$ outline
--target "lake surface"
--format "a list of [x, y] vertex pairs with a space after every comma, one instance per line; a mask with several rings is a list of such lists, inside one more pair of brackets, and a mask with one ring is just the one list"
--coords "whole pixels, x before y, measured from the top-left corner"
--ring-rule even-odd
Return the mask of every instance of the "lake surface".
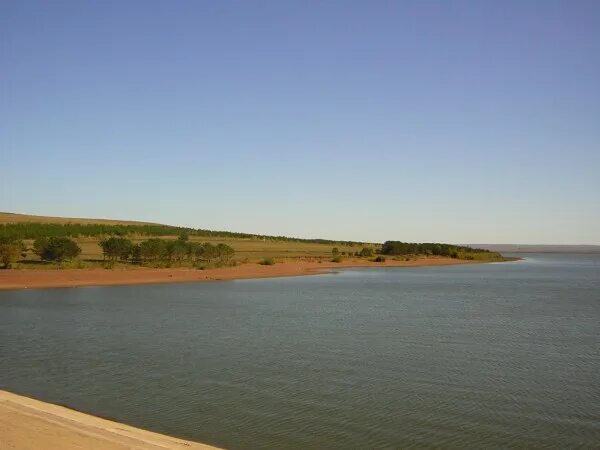
[[585, 448], [600, 447], [600, 255], [525, 255], [525, 262], [424, 268], [354, 269], [331, 275], [208, 283], [37, 290], [0, 292], [0, 388], [164, 433], [234, 449], [285, 448]]

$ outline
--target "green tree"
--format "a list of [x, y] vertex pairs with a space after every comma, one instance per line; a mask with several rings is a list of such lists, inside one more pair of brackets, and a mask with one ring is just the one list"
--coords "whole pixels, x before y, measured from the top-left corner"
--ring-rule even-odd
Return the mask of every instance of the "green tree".
[[37, 238], [36, 238], [33, 244], [32, 252], [41, 258], [43, 258], [42, 257], [44, 250], [48, 244], [48, 238], [46, 237], [39, 237]]
[[359, 254], [359, 256], [364, 257], [372, 257], [373, 255], [374, 254], [372, 249], [367, 247], [363, 247]]
[[339, 255], [339, 253], [340, 253], [338, 248], [336, 247], [335, 246], [332, 250], [332, 255], [335, 257]]
[[165, 245], [163, 240], [157, 238], [153, 238], [144, 241], [140, 243], [140, 253], [142, 260], [147, 261], [155, 261], [163, 258], [166, 253]]
[[200, 256], [200, 260], [201, 259], [205, 261], [211, 261], [218, 258], [219, 254], [217, 247], [209, 243], [204, 243], [202, 246], [202, 251]]
[[141, 263], [142, 259], [141, 252], [141, 248], [139, 244], [133, 244], [131, 248], [131, 259], [132, 263], [137, 264]]
[[18, 240], [14, 240], [10, 238], [4, 237], [0, 239], [0, 262], [6, 270], [7, 269], [11, 268], [12, 264], [18, 260], [23, 254], [25, 250], [25, 248], [22, 241]]
[[61, 262], [75, 258], [81, 253], [81, 249], [76, 242], [71, 239], [64, 237], [52, 237], [48, 239], [47, 244], [44, 249], [41, 256], [43, 260]]
[[129, 239], [121, 237], [112, 237], [100, 241], [99, 244], [102, 249], [104, 257], [114, 261], [118, 259], [125, 261], [130, 257], [133, 247], [133, 243]]
[[234, 249], [231, 247], [225, 244], [219, 243], [216, 248], [217, 252], [217, 258], [219, 259], [221, 263], [224, 263], [228, 261], [233, 257], [234, 253]]
[[188, 253], [186, 242], [180, 239], [176, 240], [166, 241], [165, 246], [166, 256], [169, 261], [174, 261], [178, 262], [183, 260]]

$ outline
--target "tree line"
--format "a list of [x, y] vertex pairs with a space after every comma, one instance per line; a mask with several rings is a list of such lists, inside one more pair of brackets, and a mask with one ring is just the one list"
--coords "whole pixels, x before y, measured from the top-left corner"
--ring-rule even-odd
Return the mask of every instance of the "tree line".
[[362, 245], [362, 242], [348, 241], [338, 241], [323, 239], [307, 239], [282, 236], [274, 236], [222, 231], [218, 231], [154, 224], [131, 224], [127, 225], [60, 223], [47, 223], [26, 222], [22, 223], [10, 223], [0, 224], [0, 237], [16, 240], [33, 239], [44, 237], [90, 237], [115, 236], [153, 236], [160, 237], [186, 234], [190, 236], [249, 239], [258, 239], [274, 241], [300, 242], [321, 244], [355, 246]]
[[[81, 249], [76, 242], [69, 238], [63, 237], [37, 238], [31, 250], [43, 261], [52, 261], [60, 263], [75, 258], [81, 253]], [[11, 267], [13, 263], [26, 256], [28, 250], [23, 241], [4, 236], [0, 236], [0, 263], [2, 267], [7, 269]]]
[[[124, 237], [114, 236], [99, 241], [105, 259], [113, 263], [117, 261], [141, 264], [165, 264], [180, 263], [186, 261], [194, 264], [200, 262], [212, 265], [222, 265], [228, 263], [234, 255], [234, 249], [228, 245], [220, 243], [215, 245], [210, 243], [189, 242], [186, 234], [182, 234], [177, 240], [170, 240], [155, 238], [148, 239], [136, 244]], [[74, 259], [81, 254], [81, 248], [74, 240], [68, 237], [42, 236], [34, 240], [32, 247], [28, 249], [21, 240], [0, 236], [0, 267], [9, 269], [13, 263], [25, 257], [28, 250], [30, 250], [39, 257], [41, 261], [61, 263]]]
[[385, 241], [380, 252], [385, 255], [407, 256], [408, 255], [429, 255], [450, 257], [455, 258], [459, 258], [466, 255], [477, 254], [488, 254], [492, 256], [500, 255], [485, 249], [441, 243], [412, 243], [397, 241]]
[[234, 249], [226, 244], [218, 244], [191, 242], [187, 240], [186, 234], [175, 240], [169, 240], [154, 238], [143, 241], [136, 245], [129, 239], [122, 237], [111, 237], [100, 241], [99, 245], [102, 249], [104, 258], [113, 262], [118, 261], [137, 263], [155, 263], [159, 262], [176, 263], [187, 261], [192, 263], [199, 262], [225, 264], [234, 256]]

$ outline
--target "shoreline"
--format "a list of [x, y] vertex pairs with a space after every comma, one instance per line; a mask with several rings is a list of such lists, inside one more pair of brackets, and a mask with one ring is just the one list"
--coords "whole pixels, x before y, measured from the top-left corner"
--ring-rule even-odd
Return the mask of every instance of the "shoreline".
[[0, 390], [0, 448], [9, 448], [21, 450], [34, 450], [42, 448], [49, 450], [74, 450], [84, 448], [98, 450], [124, 450], [128, 449], [149, 450], [171, 450], [183, 448], [197, 450], [213, 450], [219, 448], [208, 445], [165, 435], [145, 430], [110, 420], [94, 416], [65, 407]]
[[261, 265], [257, 263], [248, 263], [236, 266], [203, 270], [192, 268], [163, 268], [89, 269], [10, 269], [0, 271], [0, 290], [10, 290], [107, 286], [218, 281], [325, 274], [335, 272], [335, 269], [373, 267], [418, 267], [485, 263], [489, 261], [462, 260], [440, 257], [432, 257], [406, 261], [389, 260], [383, 263], [377, 263], [365, 260], [353, 259], [345, 260], [339, 263], [300, 260], [280, 262], [270, 266]]

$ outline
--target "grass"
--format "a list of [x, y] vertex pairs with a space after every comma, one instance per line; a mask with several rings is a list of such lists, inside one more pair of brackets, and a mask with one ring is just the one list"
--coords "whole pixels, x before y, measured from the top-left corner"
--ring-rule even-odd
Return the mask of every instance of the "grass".
[[[319, 243], [267, 240], [259, 238], [229, 238], [205, 236], [190, 236], [190, 242], [209, 242], [213, 244], [223, 243], [232, 247], [235, 252], [234, 260], [248, 262], [258, 262], [266, 258], [286, 259], [291, 258], [330, 258], [333, 247], [338, 247], [339, 251], [351, 254], [361, 250], [363, 245], [348, 245], [338, 244], [334, 245]], [[28, 222], [51, 223], [96, 224], [130, 225], [135, 224], [147, 224], [147, 222], [126, 221], [120, 220], [69, 218], [40, 216], [0, 212], [0, 223], [21, 223]], [[82, 249], [79, 259], [85, 262], [87, 267], [103, 267], [103, 255], [98, 244], [100, 237], [80, 237], [74, 239]], [[27, 257], [16, 266], [24, 268], [41, 268], [45, 267], [33, 253], [28, 252]], [[126, 236], [135, 243], [148, 239], [148, 236], [133, 236]], [[159, 237], [163, 239], [177, 239], [177, 235]], [[33, 245], [33, 240], [24, 240], [25, 244], [29, 247]], [[122, 266], [116, 262], [115, 267]]]
[[[341, 262], [344, 255], [353, 255], [364, 247], [368, 247], [376, 250], [376, 244], [365, 244], [345, 245], [338, 242], [334, 245], [321, 243], [268, 240], [260, 238], [246, 238], [232, 237], [228, 238], [205, 236], [190, 236], [190, 242], [209, 242], [213, 244], [223, 243], [232, 247], [235, 251], [234, 260], [238, 262], [260, 263], [267, 265], [275, 264], [275, 260], [298, 259], [314, 260], [320, 262], [326, 260], [332, 260], [332, 249], [337, 246], [339, 253], [333, 258], [333, 262]], [[28, 215], [0, 212], [0, 223], [38, 222], [45, 223], [118, 224], [122, 225], [135, 224], [146, 224], [147, 222], [124, 221], [120, 220], [65, 218]], [[60, 267], [84, 268], [107, 267], [99, 245], [100, 237], [80, 237], [74, 239], [81, 248], [82, 252], [78, 260], [63, 263]], [[56, 268], [55, 264], [41, 262], [38, 257], [29, 250], [25, 259], [15, 264], [15, 268], [39, 269], [50, 268]], [[500, 256], [491, 258], [490, 254], [474, 254], [460, 254], [460, 259], [491, 260], [505, 260]], [[148, 239], [148, 236], [133, 236], [126, 236], [135, 243]], [[132, 268], [131, 264], [115, 262], [114, 268]], [[416, 255], [392, 258], [401, 260], [417, 259]], [[33, 244], [33, 240], [24, 240], [26, 246], [30, 248]], [[163, 239], [177, 239], [177, 235], [159, 237]]]
[[[238, 261], [251, 262], [258, 262], [264, 259], [327, 258], [331, 257], [332, 245], [298, 242], [251, 239], [205, 237], [191, 236], [189, 241], [196, 242], [209, 242], [213, 244], [223, 243], [232, 247], [235, 252], [234, 259]], [[103, 255], [98, 243], [100, 239], [93, 237], [73, 238], [83, 250], [79, 258], [85, 262], [87, 267], [103, 267]], [[48, 268], [46, 264], [41, 263], [38, 257], [29, 251], [26, 258], [14, 267], [23, 268]], [[338, 244], [339, 251], [352, 252], [357, 251], [359, 247], [343, 246]], [[149, 238], [145, 236], [128, 236], [134, 243], [138, 243]], [[33, 244], [33, 240], [25, 240], [25, 245], [30, 248]], [[177, 239], [176, 235], [160, 237], [162, 239]], [[120, 267], [121, 263], [116, 263], [114, 267]], [[128, 265], [122, 264], [123, 268]]]
[[[189, 241], [198, 242], [210, 242], [214, 244], [223, 243], [232, 247], [235, 252], [234, 261], [246, 263], [258, 263], [266, 265], [274, 264], [275, 260], [302, 259], [319, 261], [326, 260], [337, 262], [341, 262], [343, 258], [340, 254], [333, 258], [331, 257], [332, 246], [327, 244], [297, 242], [231, 238], [227, 239], [220, 238], [191, 236]], [[93, 237], [74, 238], [82, 250], [79, 260], [63, 263], [61, 267], [66, 268], [98, 268], [107, 267], [98, 243], [100, 239]], [[46, 269], [56, 267], [54, 264], [41, 262], [38, 257], [29, 251], [25, 259], [20, 261], [14, 265], [15, 268], [30, 269]], [[490, 261], [504, 261], [503, 257], [497, 254], [461, 254], [459, 259]], [[357, 246], [345, 246], [337, 244], [340, 252], [353, 253], [361, 249]], [[425, 255], [396, 256], [393, 260], [415, 260]], [[130, 264], [115, 262], [114, 268], [136, 268]], [[148, 238], [144, 236], [128, 236], [136, 244]], [[30, 248], [33, 244], [33, 240], [26, 240], [25, 245]], [[176, 239], [178, 236], [166, 236], [161, 239]], [[382, 259], [374, 262], [385, 262], [384, 256]]]

